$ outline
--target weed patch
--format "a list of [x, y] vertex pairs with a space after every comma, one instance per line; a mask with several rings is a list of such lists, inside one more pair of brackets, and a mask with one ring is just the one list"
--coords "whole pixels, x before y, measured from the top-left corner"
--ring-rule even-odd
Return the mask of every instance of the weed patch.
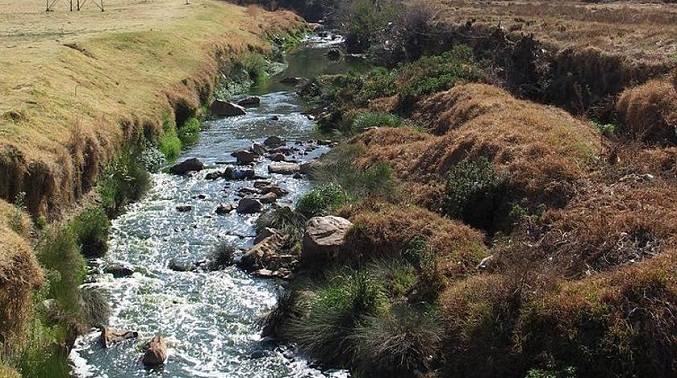
[[104, 170], [98, 189], [99, 194], [101, 198], [102, 206], [109, 218], [113, 218], [119, 215], [127, 204], [137, 200], [150, 188], [151, 183], [151, 179], [149, 174], [145, 167], [139, 162], [138, 153], [127, 150], [122, 152], [116, 161]]
[[181, 146], [185, 148], [194, 145], [197, 141], [199, 137], [199, 133], [201, 129], [200, 121], [196, 118], [192, 117], [193, 118], [188, 119], [185, 123], [178, 127], [178, 137], [181, 142]]
[[324, 216], [332, 214], [339, 207], [351, 201], [351, 197], [339, 186], [334, 184], [327, 184], [313, 189], [298, 200], [295, 210], [307, 218], [311, 218], [317, 216]]
[[365, 112], [358, 115], [353, 122], [351, 128], [353, 134], [358, 134], [372, 127], [400, 127], [403, 123], [402, 119], [395, 115], [383, 112]]

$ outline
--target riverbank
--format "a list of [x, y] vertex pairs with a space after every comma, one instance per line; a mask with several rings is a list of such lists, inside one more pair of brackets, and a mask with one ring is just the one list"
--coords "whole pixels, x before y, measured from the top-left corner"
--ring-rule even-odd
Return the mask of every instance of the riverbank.
[[40, 229], [56, 224], [55, 228], [72, 228], [55, 223], [96, 185], [103, 170], [125, 150], [140, 144], [161, 142], [163, 136], [204, 111], [200, 107], [210, 100], [221, 74], [228, 71], [238, 55], [271, 52], [269, 37], [286, 34], [304, 26], [301, 19], [288, 12], [269, 13], [253, 7], [245, 8], [213, 1], [193, 1], [188, 4], [172, 1], [136, 2], [116, 1], [106, 2], [104, 13], [91, 3], [80, 12], [69, 12], [64, 4], [57, 4], [53, 12], [44, 12], [44, 4], [39, 2], [6, 1], [2, 5], [1, 66], [5, 67], [0, 87], [3, 97], [0, 107], [0, 220], [0, 277], [1, 339], [5, 347], [17, 348], [25, 339], [26, 324], [32, 321], [32, 292], [39, 288], [44, 279], [34, 253]]

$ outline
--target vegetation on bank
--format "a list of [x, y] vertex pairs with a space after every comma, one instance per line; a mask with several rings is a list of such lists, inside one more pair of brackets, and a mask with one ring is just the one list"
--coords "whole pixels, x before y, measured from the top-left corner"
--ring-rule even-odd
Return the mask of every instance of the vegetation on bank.
[[[677, 207], [672, 199], [677, 193], [677, 151], [666, 126], [673, 123], [675, 85], [664, 79], [622, 93], [615, 105], [614, 122], [599, 125], [577, 119], [562, 110], [517, 99], [501, 89], [477, 82], [491, 77], [491, 66], [479, 65], [470, 49], [467, 56], [452, 52], [389, 70], [376, 68], [368, 72], [320, 78], [304, 89], [320, 109], [329, 104], [341, 110], [322, 114], [319, 128], [339, 131], [352, 138], [323, 159], [311, 175], [320, 185], [297, 203], [297, 211], [307, 216], [336, 215], [346, 217], [354, 224], [337, 256], [319, 265], [303, 265], [265, 321], [264, 333], [292, 343], [323, 364], [348, 368], [356, 374], [371, 377], [401, 376], [546, 377], [608, 377], [649, 375], [668, 378], [677, 373], [675, 298], [674, 243], [677, 231], [669, 220], [677, 217]], [[389, 172], [375, 188], [393, 187], [386, 192], [348, 189], [379, 165]]]

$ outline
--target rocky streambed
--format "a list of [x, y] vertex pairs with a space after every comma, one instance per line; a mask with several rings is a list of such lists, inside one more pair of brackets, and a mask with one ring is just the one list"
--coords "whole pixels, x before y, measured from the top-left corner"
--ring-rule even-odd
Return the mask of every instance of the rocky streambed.
[[[310, 39], [308, 46], [290, 58], [290, 68], [279, 77], [270, 78], [271, 85], [254, 91], [259, 100], [249, 104], [244, 114], [205, 122], [197, 145], [184, 153], [179, 162], [189, 162], [172, 168], [170, 173], [153, 174], [153, 187], [141, 201], [130, 206], [126, 213], [113, 221], [109, 254], [92, 266], [88, 285], [101, 288], [112, 306], [109, 328], [139, 332], [136, 336], [105, 348], [100, 344], [101, 332], [96, 329], [78, 340], [71, 356], [77, 377], [138, 377], [145, 376], [196, 377], [347, 377], [345, 371], [320, 371], [289, 347], [276, 345], [261, 338], [258, 320], [276, 303], [280, 280], [260, 277], [284, 277], [289, 271], [287, 267], [272, 270], [253, 264], [242, 264], [247, 271], [234, 266], [213, 270], [206, 267], [216, 245], [231, 244], [236, 250], [247, 251], [253, 247], [256, 235], [254, 225], [260, 213], [274, 206], [290, 206], [312, 186], [302, 171], [305, 163], [318, 157], [329, 149], [328, 143], [313, 138], [313, 121], [303, 113], [304, 108], [292, 85], [279, 83], [283, 77], [310, 76], [324, 72], [338, 72], [345, 69], [345, 62], [328, 60], [326, 52], [341, 40], [330, 37]], [[157, 334], [163, 335], [167, 346], [168, 363], [156, 368], [145, 368], [141, 361], [142, 345]]]

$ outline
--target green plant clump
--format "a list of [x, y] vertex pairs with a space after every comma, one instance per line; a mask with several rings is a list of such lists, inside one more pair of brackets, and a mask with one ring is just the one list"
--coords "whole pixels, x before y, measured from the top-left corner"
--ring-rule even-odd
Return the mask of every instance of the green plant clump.
[[123, 152], [116, 161], [105, 169], [98, 187], [98, 191], [101, 198], [101, 204], [109, 218], [113, 218], [119, 215], [126, 205], [141, 198], [141, 196], [151, 187], [151, 180], [150, 175], [144, 166], [140, 163], [140, 159], [137, 158], [138, 154], [128, 150]]
[[384, 112], [365, 112], [359, 114], [352, 123], [352, 133], [357, 134], [372, 127], [400, 127], [403, 123], [401, 118], [395, 115]]
[[327, 185], [321, 186], [312, 190], [300, 198], [296, 206], [296, 211], [307, 218], [318, 216], [325, 216], [330, 214], [339, 207], [351, 201], [351, 197], [339, 186], [334, 184], [329, 184]]
[[159, 149], [164, 155], [168, 161], [173, 161], [177, 159], [180, 154], [182, 146], [177, 131], [175, 124], [168, 118], [163, 122], [163, 134], [159, 138], [157, 144]]
[[201, 129], [201, 123], [196, 117], [192, 117], [178, 128], [178, 137], [181, 142], [181, 146], [188, 147], [194, 145], [197, 141], [199, 137], [199, 133]]
[[446, 176], [445, 192], [442, 205], [443, 212], [450, 217], [461, 220], [477, 228], [490, 229], [494, 222], [494, 215], [503, 198], [503, 194], [505, 190], [505, 179], [495, 171], [488, 159], [482, 157], [473, 161], [464, 161], [451, 168]]
[[98, 206], [93, 206], [86, 209], [70, 222], [70, 228], [75, 236], [82, 253], [86, 258], [100, 257], [104, 256], [108, 249], [108, 236], [111, 225], [106, 213], [102, 207]]

